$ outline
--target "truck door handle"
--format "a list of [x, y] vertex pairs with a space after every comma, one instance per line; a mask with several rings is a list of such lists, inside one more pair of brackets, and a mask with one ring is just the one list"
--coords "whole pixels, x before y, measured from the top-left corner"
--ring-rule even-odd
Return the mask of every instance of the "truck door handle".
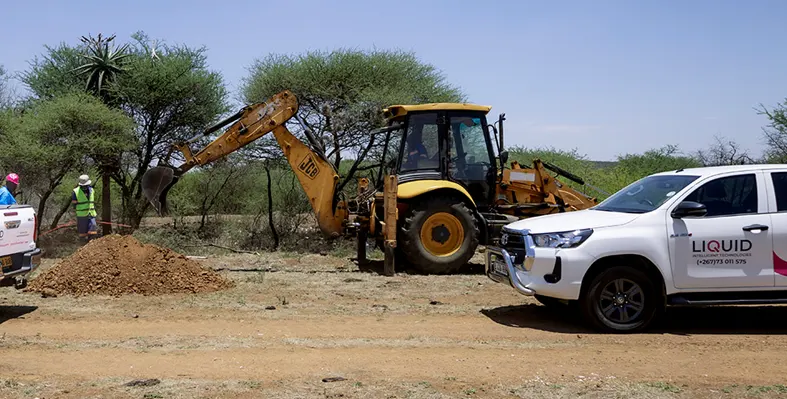
[[768, 230], [769, 227], [764, 225], [759, 224], [756, 224], [752, 225], [746, 226], [742, 228], [744, 231], [761, 230], [766, 231], [764, 230]]

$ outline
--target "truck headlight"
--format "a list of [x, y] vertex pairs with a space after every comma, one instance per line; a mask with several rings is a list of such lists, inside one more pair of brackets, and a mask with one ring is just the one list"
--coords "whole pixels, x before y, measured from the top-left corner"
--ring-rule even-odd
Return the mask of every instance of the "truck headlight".
[[591, 229], [581, 229], [568, 232], [549, 233], [539, 234], [533, 234], [532, 237], [536, 247], [561, 248], [571, 248], [579, 246], [582, 243], [592, 234], [593, 230]]

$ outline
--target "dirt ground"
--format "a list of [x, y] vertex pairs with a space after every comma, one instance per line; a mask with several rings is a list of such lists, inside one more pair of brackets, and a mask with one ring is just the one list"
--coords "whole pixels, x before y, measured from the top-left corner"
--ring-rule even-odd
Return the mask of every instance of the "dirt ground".
[[[780, 307], [731, 307], [671, 310], [660, 329], [646, 334], [621, 336], [595, 334], [571, 315], [554, 311], [485, 278], [479, 263], [457, 276], [379, 275], [380, 263], [361, 269], [348, 259], [315, 255], [293, 258], [282, 255], [241, 255], [211, 257], [200, 261], [238, 283], [223, 292], [145, 297], [50, 297], [4, 288], [0, 295], [0, 397], [9, 398], [409, 398], [551, 398], [555, 397], [626, 398], [697, 397], [702, 398], [787, 397], [784, 373], [787, 309]], [[56, 262], [47, 259], [44, 269]]]

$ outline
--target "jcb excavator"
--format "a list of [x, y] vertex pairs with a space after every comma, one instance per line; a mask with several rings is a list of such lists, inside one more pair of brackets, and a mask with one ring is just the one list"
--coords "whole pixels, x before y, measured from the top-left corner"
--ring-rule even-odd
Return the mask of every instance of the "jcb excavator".
[[[383, 135], [383, 152], [393, 161], [379, 167], [376, 186], [366, 177], [358, 178], [358, 196], [347, 201], [338, 190], [339, 172], [326, 158], [318, 140], [298, 115], [298, 102], [294, 94], [285, 90], [265, 102], [250, 105], [191, 140], [175, 144], [172, 149], [181, 152], [186, 162], [178, 167], [168, 165], [169, 154], [163, 164], [147, 171], [142, 180], [144, 194], [161, 216], [167, 214], [166, 194], [182, 174], [194, 167], [209, 164], [272, 132], [310, 201], [321, 231], [329, 238], [357, 236], [359, 261], [366, 260], [366, 242], [372, 238], [385, 254], [384, 274], [394, 274], [394, 263], [403, 258], [422, 272], [433, 274], [454, 273], [473, 256], [478, 245], [489, 245], [497, 242], [503, 226], [521, 218], [588, 208], [596, 204], [596, 200], [565, 185], [549, 174], [549, 170], [581, 185], [585, 184], [581, 179], [559, 168], [536, 159], [530, 169], [513, 162], [507, 167], [508, 152], [503, 151], [503, 113], [493, 125], [485, 118], [492, 107], [462, 103], [440, 103], [390, 106], [382, 111], [388, 126], [369, 134]], [[230, 128], [194, 155], [189, 146], [202, 136], [211, 134], [230, 123]], [[284, 124], [294, 117], [300, 122], [310, 147], [295, 137]]]

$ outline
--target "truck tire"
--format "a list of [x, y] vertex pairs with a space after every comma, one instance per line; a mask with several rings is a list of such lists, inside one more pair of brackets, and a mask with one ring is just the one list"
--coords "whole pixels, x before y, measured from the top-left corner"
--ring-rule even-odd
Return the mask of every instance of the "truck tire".
[[630, 333], [643, 331], [654, 322], [659, 314], [663, 300], [652, 280], [642, 271], [631, 267], [621, 266], [615, 266], [603, 271], [593, 279], [581, 299], [581, 309], [584, 317], [597, 329], [604, 332], [619, 333]]
[[455, 272], [468, 262], [474, 254], [479, 242], [479, 230], [477, 222], [471, 210], [462, 202], [450, 196], [442, 196], [423, 199], [411, 205], [403, 220], [400, 232], [400, 246], [409, 263], [421, 272], [428, 274], [449, 274]]

